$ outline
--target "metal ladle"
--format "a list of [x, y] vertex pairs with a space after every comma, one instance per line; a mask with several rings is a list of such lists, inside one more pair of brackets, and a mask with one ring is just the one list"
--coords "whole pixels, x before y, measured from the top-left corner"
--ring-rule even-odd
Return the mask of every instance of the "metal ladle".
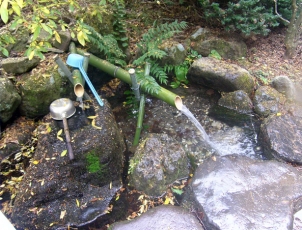
[[83, 70], [83, 65], [84, 57], [78, 54], [69, 54], [69, 55], [66, 61], [67, 64], [72, 67], [77, 68], [79, 69], [84, 78], [91, 90], [94, 95], [100, 106], [103, 106], [103, 102], [99, 96], [91, 82], [86, 73], [84, 69]]
[[64, 131], [66, 139], [67, 148], [69, 156], [69, 159], [72, 160], [74, 159], [74, 156], [71, 145], [71, 140], [68, 127], [67, 118], [71, 117], [76, 112], [76, 108], [74, 107], [73, 103], [70, 99], [66, 98], [62, 98], [56, 100], [51, 103], [50, 108], [50, 113], [51, 117], [55, 120], [63, 120]]

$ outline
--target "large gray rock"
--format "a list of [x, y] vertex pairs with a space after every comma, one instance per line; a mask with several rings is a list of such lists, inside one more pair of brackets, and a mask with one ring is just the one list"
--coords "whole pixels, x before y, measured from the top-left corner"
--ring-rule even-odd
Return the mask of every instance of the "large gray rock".
[[225, 59], [230, 59], [235, 60], [246, 56], [247, 51], [247, 47], [245, 43], [243, 41], [236, 39], [233, 37], [227, 36], [219, 37], [219, 34], [216, 35], [207, 30], [203, 28], [199, 28], [191, 37], [191, 48], [196, 51], [203, 56], [208, 56], [211, 52], [212, 50], [216, 50], [220, 55], [222, 57]]
[[144, 141], [141, 142], [133, 157], [130, 162], [130, 174], [129, 183], [137, 189], [144, 192], [149, 195], [154, 196], [161, 196], [166, 190], [168, 185], [174, 182], [175, 180], [189, 175], [188, 163], [188, 159], [185, 152], [180, 144], [165, 134], [149, 134]]
[[260, 133], [260, 140], [261, 140], [264, 152], [269, 158], [273, 157], [287, 162], [291, 162], [295, 163], [300, 164], [302, 163], [302, 132], [301, 134], [302, 127], [302, 123], [301, 116], [294, 116], [291, 114], [288, 114], [279, 116], [272, 115], [264, 120], [261, 126]]
[[21, 97], [18, 93], [12, 82], [9, 79], [1, 77], [3, 78], [0, 78], [0, 120], [3, 122], [7, 122], [12, 116], [18, 107], [21, 101]]
[[255, 160], [241, 156], [227, 156], [223, 157], [210, 158], [198, 167], [193, 178], [192, 187], [197, 202], [203, 207], [206, 218], [202, 220], [207, 221], [207, 225], [212, 225], [221, 230], [231, 230], [238, 229], [245, 230], [292, 229], [293, 225], [293, 216], [295, 212], [301, 208], [301, 204], [297, 203], [302, 194], [302, 173], [290, 165], [274, 161], [267, 161]]
[[[50, 116], [45, 117], [44, 123], [38, 129], [39, 135], [35, 155], [26, 171], [15, 200], [12, 217], [14, 223], [21, 229], [56, 229], [60, 228], [65, 229], [70, 225], [76, 227], [83, 225], [96, 219], [97, 217], [106, 215], [106, 210], [111, 200], [117, 191], [121, 186], [121, 178], [123, 165], [125, 146], [123, 138], [118, 128], [108, 102], [104, 99], [104, 107], [100, 108], [96, 103], [92, 105], [88, 112], [94, 107], [95, 109], [95, 128], [89, 121], [79, 108], [74, 116], [68, 119], [72, 147], [76, 160], [70, 161], [67, 154], [62, 156], [62, 152], [66, 149], [64, 134], [58, 135], [58, 131], [61, 129], [62, 121], [57, 122], [50, 118]], [[58, 136], [64, 139], [61, 141]]]
[[268, 86], [260, 86], [256, 91], [253, 100], [255, 112], [261, 116], [266, 117], [273, 113], [277, 113], [279, 111], [280, 107], [280, 103], [284, 103], [285, 101], [285, 96], [280, 93], [275, 89]]
[[22, 97], [22, 101], [19, 109], [22, 115], [30, 118], [34, 118], [38, 117], [43, 116], [49, 113], [49, 106], [51, 102], [59, 98], [66, 97], [73, 99], [75, 97], [73, 91], [73, 86], [66, 77], [61, 77], [56, 68], [55, 64], [53, 63], [44, 68], [43, 71], [39, 70], [34, 70], [29, 74], [22, 77], [18, 83], [20, 87]]
[[131, 221], [125, 221], [114, 224], [110, 229], [115, 230], [160, 230], [164, 229], [175, 230], [185, 229], [189, 230], [202, 230], [204, 229], [197, 219], [193, 214], [187, 211], [180, 207], [174, 206], [160, 206], [149, 210], [145, 213], [139, 217]]
[[28, 57], [17, 57], [15, 58], [6, 58], [2, 60], [1, 64], [3, 69], [8, 73], [15, 75], [25, 73], [29, 71], [35, 67], [39, 64], [40, 60], [39, 58], [34, 58], [30, 60], [29, 61]]
[[280, 75], [282, 76], [278, 76], [274, 78], [273, 78], [271, 83], [273, 87], [274, 88], [279, 92], [285, 95], [286, 95], [287, 98], [292, 99], [294, 98], [296, 89], [295, 88], [294, 83], [286, 76]]
[[218, 60], [213, 58], [200, 58], [193, 63], [189, 70], [187, 75], [189, 82], [203, 85], [217, 90], [223, 92], [232, 92], [237, 90], [241, 90], [245, 91], [249, 95], [253, 94], [254, 88], [254, 80], [247, 70], [240, 67], [240, 66], [223, 61]]

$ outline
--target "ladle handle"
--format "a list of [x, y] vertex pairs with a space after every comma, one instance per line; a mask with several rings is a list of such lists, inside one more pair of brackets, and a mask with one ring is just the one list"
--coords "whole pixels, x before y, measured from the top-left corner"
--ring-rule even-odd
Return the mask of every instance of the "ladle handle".
[[71, 144], [71, 139], [70, 137], [68, 125], [66, 117], [64, 117], [63, 120], [64, 131], [66, 139], [67, 149], [69, 155], [69, 159], [72, 160], [74, 159], [74, 156]]
[[103, 102], [96, 91], [90, 80], [87, 75], [85, 71], [82, 67], [82, 65], [79, 65], [79, 68], [82, 74], [85, 79], [85, 80], [90, 88], [95, 97], [98, 102], [100, 106], [103, 106], [104, 105]]

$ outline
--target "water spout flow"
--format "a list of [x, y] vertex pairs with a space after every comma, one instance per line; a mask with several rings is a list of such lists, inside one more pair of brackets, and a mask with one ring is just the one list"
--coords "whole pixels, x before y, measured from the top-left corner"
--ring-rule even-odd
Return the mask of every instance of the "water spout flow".
[[180, 108], [177, 107], [183, 114], [187, 116], [190, 121], [194, 124], [201, 133], [203, 137], [204, 140], [208, 143], [210, 142], [208, 134], [206, 132], [203, 127], [200, 123], [194, 116], [186, 106], [182, 104], [182, 105], [178, 107]]

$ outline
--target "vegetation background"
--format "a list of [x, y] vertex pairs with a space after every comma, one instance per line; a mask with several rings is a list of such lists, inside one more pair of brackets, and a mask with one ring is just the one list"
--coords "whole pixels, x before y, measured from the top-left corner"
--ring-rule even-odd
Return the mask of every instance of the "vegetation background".
[[[43, 59], [52, 46], [52, 41], [61, 42], [60, 31], [70, 31], [72, 38], [81, 46], [86, 48], [97, 47], [100, 56], [114, 64], [120, 65], [125, 68], [132, 66], [143, 68], [146, 61], [151, 62], [153, 69], [151, 73], [160, 84], [167, 84], [167, 72], [174, 72], [175, 76], [179, 67], [159, 66], [159, 60], [167, 54], [157, 48], [163, 40], [179, 33], [180, 39], [190, 35], [199, 27], [208, 27], [221, 33], [225, 32], [236, 33], [248, 44], [248, 58], [234, 61], [251, 71], [253, 75], [259, 79], [261, 83], [266, 84], [274, 76], [284, 74], [298, 81], [297, 76], [301, 74], [301, 50], [302, 0], [270, 0], [266, 1], [254, 0], [179, 0], [145, 1], [131, 0], [127, 1], [119, 0], [95, 0], [91, 1], [77, 0], [62, 1], [58, 0], [0, 0], [1, 31], [0, 42], [0, 51], [4, 57], [25, 55], [30, 59], [37, 56]], [[20, 31], [22, 36], [27, 33], [30, 37], [26, 50], [17, 52], [11, 50], [12, 45], [20, 38]], [[150, 88], [156, 88], [154, 80], [148, 79], [147, 84], [154, 85]], [[157, 32], [151, 30], [158, 28]], [[46, 31], [46, 37], [42, 36]], [[186, 69], [190, 63], [186, 63]]]

